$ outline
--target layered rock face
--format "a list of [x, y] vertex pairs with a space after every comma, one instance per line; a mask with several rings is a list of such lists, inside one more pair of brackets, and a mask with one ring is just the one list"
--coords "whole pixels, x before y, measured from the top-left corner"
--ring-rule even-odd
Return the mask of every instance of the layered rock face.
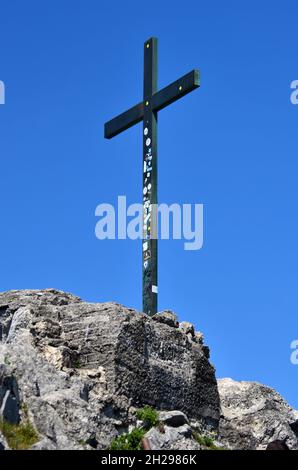
[[238, 449], [249, 450], [254, 449], [261, 450], [265, 449], [288, 450], [298, 449], [298, 412], [292, 409], [278, 393], [271, 388], [267, 387], [255, 382], [237, 382], [230, 379], [221, 379], [218, 382], [222, 411], [222, 417], [220, 421], [220, 427], [219, 431], [222, 443], [232, 449]]
[[198, 450], [208, 448], [247, 449], [298, 449], [298, 412], [292, 409], [275, 390], [253, 382], [236, 382], [230, 379], [216, 381], [214, 369], [209, 360], [209, 349], [204, 344], [202, 334], [194, 331], [194, 326], [186, 322], [179, 323], [172, 312], [163, 312], [151, 318], [115, 303], [86, 303], [70, 294], [50, 289], [39, 291], [12, 291], [0, 294], [0, 450], [10, 449], [10, 442], [1, 424], [7, 423], [13, 427], [28, 422], [33, 425], [37, 433], [32, 449], [107, 449], [114, 438], [140, 425], [136, 411], [146, 404], [159, 411], [159, 424], [148, 431], [144, 437], [151, 449], [187, 449]]
[[212, 430], [217, 430], [220, 414], [219, 396], [213, 367], [209, 362], [209, 350], [203, 343], [202, 335], [194, 332], [192, 325], [185, 323], [179, 324], [174, 314], [165, 312], [151, 318], [115, 303], [84, 303], [78, 297], [50, 289], [41, 291], [13, 291], [0, 294], [0, 407], [3, 419], [16, 424], [23, 418], [25, 408], [40, 437], [35, 449], [70, 449], [88, 446], [99, 449], [106, 448], [114, 437], [128, 429], [135, 421], [134, 408], [148, 404], [157, 409], [182, 411], [199, 426]]

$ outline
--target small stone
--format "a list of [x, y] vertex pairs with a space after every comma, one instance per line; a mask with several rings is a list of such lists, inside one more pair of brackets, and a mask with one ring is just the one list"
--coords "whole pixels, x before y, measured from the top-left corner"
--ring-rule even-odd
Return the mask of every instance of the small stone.
[[192, 437], [192, 432], [191, 428], [188, 424], [184, 424], [184, 425], [176, 428], [165, 426], [163, 432], [161, 432], [156, 428], [152, 428], [144, 437], [148, 440], [151, 450], [158, 450], [167, 449], [169, 450], [177, 448], [176, 445], [177, 441], [185, 440], [189, 443], [184, 446], [189, 449], [191, 448], [196, 449], [198, 448], [196, 443]]
[[194, 329], [194, 325], [189, 322], [183, 322], [179, 323], [179, 329], [184, 332], [184, 333], [188, 335], [188, 334], [194, 337], [195, 333]]
[[163, 411], [159, 413], [159, 421], [170, 427], [179, 427], [185, 424], [189, 424], [188, 418], [187, 417], [183, 412], [179, 411]]
[[178, 328], [179, 324], [178, 322], [177, 315], [175, 314], [171, 311], [163, 311], [163, 312], [155, 314], [152, 318], [153, 320], [167, 325], [174, 328]]
[[204, 337], [203, 333], [199, 332], [195, 332], [194, 337], [194, 341], [198, 343], [199, 344], [203, 345], [204, 341]]

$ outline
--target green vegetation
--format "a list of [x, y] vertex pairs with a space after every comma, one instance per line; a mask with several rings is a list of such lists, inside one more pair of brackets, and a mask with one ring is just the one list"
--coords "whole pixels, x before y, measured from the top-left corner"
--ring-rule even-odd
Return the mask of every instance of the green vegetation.
[[27, 421], [28, 419], [28, 415], [29, 411], [27, 403], [23, 402], [22, 401], [21, 407], [22, 413], [23, 411], [24, 419], [25, 417]]
[[[165, 427], [163, 422], [159, 422], [158, 417], [158, 412], [148, 405], [143, 408], [138, 410], [136, 414], [136, 417], [143, 422], [142, 427], [133, 429], [130, 433], [122, 434], [113, 440], [108, 450], [141, 450], [141, 442], [146, 433], [153, 427], [157, 427], [160, 433], [165, 433]], [[193, 438], [201, 445], [204, 450], [225, 450], [224, 448], [216, 446], [212, 437], [207, 435], [201, 435], [193, 431]]]
[[198, 442], [202, 445], [206, 446], [207, 447], [212, 447], [214, 444], [212, 438], [207, 436], [199, 436], [198, 438]]
[[137, 418], [142, 421], [144, 422], [144, 426], [147, 430], [153, 427], [158, 425], [158, 414], [156, 410], [149, 406], [145, 406], [145, 407], [137, 411]]
[[225, 450], [224, 448], [216, 446], [214, 443], [213, 439], [211, 437], [204, 435], [200, 435], [194, 432], [193, 431], [193, 436], [196, 441], [203, 447], [207, 450]]
[[86, 446], [87, 444], [86, 440], [80, 439], [78, 442], [79, 445]]
[[27, 418], [23, 423], [17, 425], [6, 422], [8, 421], [2, 420], [0, 422], [0, 430], [6, 439], [9, 447], [14, 450], [24, 450], [30, 447], [38, 441], [38, 435], [32, 424], [31, 424]]
[[143, 427], [134, 429], [129, 433], [120, 435], [112, 441], [111, 445], [109, 450], [141, 450], [141, 442], [144, 436], [148, 430], [155, 426], [159, 425], [158, 414], [156, 410], [149, 406], [145, 406], [144, 408], [138, 410], [136, 414], [137, 418], [143, 422]]
[[136, 428], [131, 431], [131, 432], [127, 434], [123, 434], [113, 440], [112, 442], [109, 450], [141, 450], [141, 441], [144, 436], [146, 432], [146, 430], [140, 428]]

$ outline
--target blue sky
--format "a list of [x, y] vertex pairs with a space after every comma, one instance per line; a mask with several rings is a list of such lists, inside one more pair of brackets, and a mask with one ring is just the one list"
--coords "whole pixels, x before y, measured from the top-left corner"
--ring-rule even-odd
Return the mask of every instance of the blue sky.
[[141, 241], [100, 241], [95, 238], [95, 207], [102, 202], [115, 203], [118, 195], [126, 195], [129, 202], [141, 202], [142, 180], [142, 147], [141, 124], [109, 141], [103, 139], [103, 123], [142, 99], [143, 42], [153, 35], [159, 38], [159, 87], [165, 86], [193, 68], [201, 70], [201, 88], [159, 113], [159, 201], [167, 203], [203, 203], [205, 210], [204, 248], [198, 252], [183, 251], [183, 241], [161, 241], [159, 253], [159, 308], [176, 310], [181, 320], [192, 321], [205, 335], [218, 376], [228, 376], [241, 380], [256, 380], [274, 387], [297, 409], [298, 367], [290, 363], [290, 342], [298, 337], [298, 208], [298, 164], [297, 153], [298, 107], [290, 103], [290, 83], [298, 77], [298, 3], [293, 0], [285, 2], [220, 0], [207, 2], [191, 0], [185, 4], [175, 1], [56, 1], [0, 1], [0, 79], [6, 84], [6, 104], [0, 107], [0, 144], [1, 166], [0, 202], [1, 228], [0, 259], [0, 290], [53, 287], [72, 292], [89, 301], [117, 301], [141, 310]]

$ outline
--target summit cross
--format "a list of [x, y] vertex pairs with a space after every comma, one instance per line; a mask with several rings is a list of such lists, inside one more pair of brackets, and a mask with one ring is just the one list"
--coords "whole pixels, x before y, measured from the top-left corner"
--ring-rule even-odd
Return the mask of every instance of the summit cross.
[[143, 120], [143, 234], [142, 251], [143, 301], [143, 311], [151, 316], [157, 313], [158, 284], [157, 279], [158, 267], [157, 252], [157, 222], [158, 216], [157, 209], [157, 120], [158, 112], [164, 108], [200, 86], [198, 70], [193, 70], [171, 84], [158, 91], [157, 86], [157, 38], [151, 38], [144, 43], [144, 70], [143, 101], [104, 124], [104, 137], [110, 139]]

